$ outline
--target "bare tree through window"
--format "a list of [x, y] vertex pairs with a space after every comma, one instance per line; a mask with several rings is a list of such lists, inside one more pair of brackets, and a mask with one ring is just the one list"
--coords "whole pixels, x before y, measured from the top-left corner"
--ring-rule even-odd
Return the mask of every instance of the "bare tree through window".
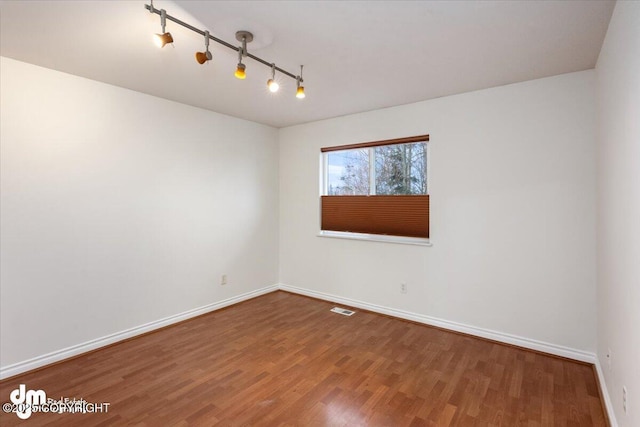
[[[327, 160], [328, 167], [331, 172], [328, 177], [327, 188], [327, 195], [423, 195], [427, 194], [427, 146], [425, 142], [411, 143], [329, 152]], [[371, 183], [375, 183], [375, 187], [371, 187]], [[370, 164], [373, 158], [373, 168]]]

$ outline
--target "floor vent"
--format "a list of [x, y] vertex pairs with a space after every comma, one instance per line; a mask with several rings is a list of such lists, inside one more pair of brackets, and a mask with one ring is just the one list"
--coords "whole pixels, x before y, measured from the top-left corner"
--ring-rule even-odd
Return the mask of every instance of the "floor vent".
[[335, 307], [330, 310], [330, 311], [347, 316], [351, 316], [356, 313], [355, 312], [355, 311], [348, 310], [343, 308]]

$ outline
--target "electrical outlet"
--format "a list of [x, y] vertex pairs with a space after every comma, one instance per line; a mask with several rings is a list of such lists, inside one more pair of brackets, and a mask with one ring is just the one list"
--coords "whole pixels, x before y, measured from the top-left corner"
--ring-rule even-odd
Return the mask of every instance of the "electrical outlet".
[[626, 415], [627, 412], [627, 390], [625, 386], [623, 386], [622, 391], [622, 400], [623, 410]]
[[606, 356], [607, 360], [607, 364], [610, 371], [612, 366], [611, 361], [611, 349], [608, 349], [607, 352]]
[[220, 284], [222, 285], [226, 285], [227, 283], [227, 276], [228, 275], [224, 274], [221, 276], [221, 280]]
[[400, 292], [404, 294], [408, 293], [407, 292], [407, 284], [405, 283], [401, 283], [400, 286]]

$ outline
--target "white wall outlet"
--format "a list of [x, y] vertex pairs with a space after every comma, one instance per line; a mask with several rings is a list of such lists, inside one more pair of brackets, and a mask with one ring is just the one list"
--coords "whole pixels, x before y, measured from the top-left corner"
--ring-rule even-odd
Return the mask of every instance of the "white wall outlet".
[[627, 390], [625, 386], [623, 386], [622, 391], [622, 400], [623, 410], [626, 415], [627, 412]]
[[225, 274], [224, 273], [221, 277], [221, 279], [220, 284], [222, 285], [226, 285], [227, 283], [227, 275]]
[[610, 371], [612, 366], [611, 361], [611, 349], [608, 349], [607, 352], [606, 356], [607, 360], [607, 364]]
[[400, 286], [400, 292], [404, 294], [408, 293], [407, 292], [407, 284], [405, 283], [401, 283]]

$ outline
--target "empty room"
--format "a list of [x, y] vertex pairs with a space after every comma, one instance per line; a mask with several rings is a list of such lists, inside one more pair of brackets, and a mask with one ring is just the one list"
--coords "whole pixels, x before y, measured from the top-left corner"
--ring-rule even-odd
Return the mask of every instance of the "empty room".
[[374, 1], [0, 0], [0, 426], [101, 426], [640, 426], [640, 0], [474, 1]]

